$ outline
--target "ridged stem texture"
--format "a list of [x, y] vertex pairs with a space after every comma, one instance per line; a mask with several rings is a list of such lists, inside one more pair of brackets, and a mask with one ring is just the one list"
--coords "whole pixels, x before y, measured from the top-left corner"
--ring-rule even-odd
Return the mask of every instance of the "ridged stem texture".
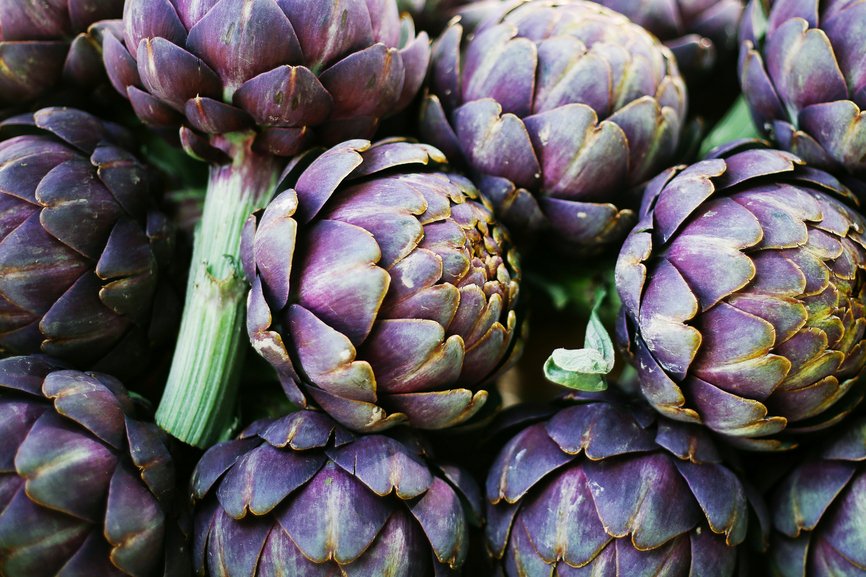
[[181, 327], [165, 391], [156, 415], [157, 423], [170, 434], [188, 444], [205, 447], [228, 434], [233, 411], [243, 348], [240, 344], [244, 319], [244, 299], [248, 287], [240, 265], [240, 238], [245, 220], [252, 212], [266, 205], [272, 196], [279, 173], [279, 163], [275, 158], [254, 153], [249, 146], [249, 141], [238, 141], [231, 145], [232, 164], [211, 167], [203, 214], [196, 234]]

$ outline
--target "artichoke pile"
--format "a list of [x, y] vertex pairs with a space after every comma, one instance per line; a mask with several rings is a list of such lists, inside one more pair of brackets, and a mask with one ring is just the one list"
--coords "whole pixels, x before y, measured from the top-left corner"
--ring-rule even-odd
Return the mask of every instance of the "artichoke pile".
[[866, 144], [859, 121], [866, 96], [865, 0], [0, 0], [0, 577], [687, 577], [866, 577]]

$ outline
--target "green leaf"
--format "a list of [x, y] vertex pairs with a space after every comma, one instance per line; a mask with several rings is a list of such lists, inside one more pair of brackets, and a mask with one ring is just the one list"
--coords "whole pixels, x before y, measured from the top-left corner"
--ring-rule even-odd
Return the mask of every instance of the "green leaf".
[[584, 343], [584, 348], [572, 350], [559, 348], [554, 351], [544, 364], [544, 376], [552, 382], [573, 389], [587, 391], [599, 391], [607, 389], [606, 376], [614, 367], [615, 355], [612, 341], [598, 316], [598, 311], [604, 301], [605, 291], [599, 289], [591, 312]]
[[749, 108], [744, 96], [741, 95], [735, 102], [722, 119], [715, 125], [710, 133], [706, 135], [701, 143], [699, 156], [703, 158], [716, 147], [736, 140], [758, 138], [762, 137], [752, 120]]
[[587, 391], [604, 391], [607, 387], [604, 377], [612, 368], [600, 352], [593, 349], [580, 349], [572, 350], [559, 348], [555, 350], [545, 363], [544, 368], [545, 377], [552, 382], [571, 389]]

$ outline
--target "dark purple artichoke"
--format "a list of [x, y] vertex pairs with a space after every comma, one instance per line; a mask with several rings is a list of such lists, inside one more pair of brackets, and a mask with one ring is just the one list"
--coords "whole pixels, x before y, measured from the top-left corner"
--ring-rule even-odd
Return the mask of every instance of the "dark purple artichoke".
[[839, 421], [864, 395], [866, 304], [866, 219], [857, 212], [854, 195], [830, 174], [807, 166], [791, 153], [733, 145], [718, 157], [665, 171], [646, 187], [642, 220], [627, 239], [617, 262], [616, 282], [624, 307], [627, 336], [641, 377], [643, 394], [655, 408], [674, 419], [702, 423], [742, 445], [768, 448], [781, 447], [780, 433], [812, 431]]
[[863, 57], [866, 28], [866, 3], [847, 0], [752, 0], [747, 7], [741, 28], [740, 79], [744, 95], [750, 106], [755, 123], [781, 147], [796, 154], [812, 165], [830, 170], [841, 170], [860, 177], [866, 176], [866, 126], [861, 119], [861, 112], [866, 102], [866, 62]]
[[119, 22], [107, 20], [121, 18], [124, 0], [5, 0], [0, 3], [0, 107], [25, 104], [45, 95], [68, 83], [91, 91], [105, 76], [102, 60], [101, 45], [103, 36], [120, 30]]
[[460, 22], [452, 24], [435, 43], [430, 92], [422, 105], [421, 132], [425, 139], [442, 149], [451, 161], [463, 160], [505, 224], [523, 236], [552, 231], [568, 248], [591, 249], [620, 240], [634, 223], [634, 214], [628, 207], [628, 191], [674, 160], [686, 111], [685, 88], [672, 54], [650, 34], [621, 15], [593, 3], [576, 0], [518, 0], [504, 4], [467, 37]]
[[247, 304], [247, 327], [253, 347], [277, 369], [290, 400], [302, 406], [311, 398], [343, 425], [358, 431], [378, 431], [403, 422], [425, 429], [447, 428], [471, 418], [484, 404], [489, 393], [482, 386], [505, 366], [518, 339], [516, 314], [520, 269], [506, 231], [494, 221], [489, 207], [467, 179], [435, 168], [446, 160], [436, 148], [395, 139], [372, 144], [361, 140], [342, 143], [318, 156], [299, 159], [289, 170], [281, 192], [262, 214], [249, 220], [243, 244], [244, 265], [253, 286]]
[[634, 22], [645, 28], [665, 43], [675, 55], [680, 69], [685, 75], [705, 74], [713, 69], [719, 61], [736, 52], [738, 26], [744, 6], [741, 0], [599, 0], [599, 3], [625, 15]]
[[864, 520], [864, 504], [866, 500], [866, 422], [862, 418], [848, 424], [815, 457], [801, 461], [773, 490], [769, 503], [773, 529], [770, 543], [769, 562], [773, 577], [862, 577], [866, 571], [866, 524]]
[[303, 410], [277, 420], [257, 421], [236, 439], [211, 447], [201, 460], [193, 476], [193, 499], [197, 501], [194, 538], [194, 562], [197, 574], [215, 577], [260, 577], [276, 575], [307, 577], [330, 575], [412, 577], [458, 575], [467, 554], [468, 511], [478, 515], [480, 492], [468, 475], [457, 467], [430, 464], [421, 445], [381, 435], [354, 436], [322, 413]]
[[746, 489], [736, 474], [726, 466], [704, 429], [656, 418], [648, 409], [628, 407], [608, 396], [579, 395], [576, 404], [562, 408], [546, 420], [528, 426], [514, 436], [499, 453], [487, 477], [487, 545], [498, 566], [498, 575], [509, 577], [561, 577], [582, 575], [628, 577], [663, 575], [673, 577], [699, 575], [722, 577], [745, 574], [739, 568], [744, 556], [741, 546], [748, 531], [750, 508]]
[[175, 297], [164, 277], [164, 267], [173, 252], [173, 233], [165, 215], [153, 209], [150, 182], [153, 173], [129, 152], [128, 137], [120, 128], [81, 111], [62, 108], [49, 108], [5, 121], [0, 128], [25, 132], [0, 142], [0, 356], [44, 352], [83, 368], [134, 376], [146, 366], [152, 349], [170, 339], [177, 320]]
[[257, 129], [256, 150], [281, 156], [294, 155], [314, 143], [332, 144], [350, 138], [372, 136], [380, 120], [405, 108], [419, 90], [429, 62], [429, 43], [426, 33], [415, 36], [410, 18], [401, 22], [394, 0], [203, 0], [128, 0], [124, 9], [124, 44], [112, 37], [105, 40], [105, 62], [114, 87], [128, 98], [139, 117], [151, 126], [185, 126], [197, 132], [184, 131], [185, 145], [199, 155], [209, 155], [206, 137]]
[[184, 561], [169, 511], [174, 491], [174, 466], [162, 433], [154, 424], [135, 419], [135, 405], [119, 382], [106, 374], [73, 371], [48, 357], [38, 355], [0, 359], [0, 556], [0, 575], [11, 577], [86, 576], [181, 577], [184, 573]]

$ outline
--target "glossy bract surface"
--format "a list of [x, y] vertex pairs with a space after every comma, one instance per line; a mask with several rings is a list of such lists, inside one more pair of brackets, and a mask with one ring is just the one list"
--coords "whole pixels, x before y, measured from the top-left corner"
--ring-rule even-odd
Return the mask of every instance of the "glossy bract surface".
[[79, 368], [92, 368], [124, 376], [135, 374], [147, 365], [152, 348], [168, 341], [177, 322], [175, 298], [164, 277], [164, 268], [173, 253], [173, 232], [165, 215], [155, 210], [150, 181], [153, 173], [131, 153], [131, 139], [122, 129], [83, 112], [64, 108], [45, 108], [32, 115], [17, 116], [2, 122], [1, 130], [23, 134], [0, 141], [0, 356], [43, 352], [62, 359]]
[[266, 209], [248, 222], [243, 245], [244, 265], [252, 285], [247, 307], [247, 327], [253, 347], [276, 368], [287, 394], [294, 403], [305, 406], [309, 397], [344, 426], [361, 431], [375, 431], [406, 422], [417, 428], [440, 429], [466, 421], [482, 407], [489, 396], [483, 385], [505, 366], [518, 339], [517, 304], [520, 268], [506, 231], [493, 219], [490, 209], [469, 180], [440, 170], [445, 159], [435, 147], [392, 139], [371, 145], [368, 141], [348, 141], [322, 153], [314, 152], [290, 165], [280, 193]]
[[627, 239], [617, 262], [616, 280], [624, 308], [627, 336], [640, 374], [643, 394], [653, 406], [672, 418], [704, 424], [733, 441], [757, 448], [782, 448], [778, 435], [784, 432], [811, 431], [837, 422], [863, 398], [866, 349], [863, 339], [866, 326], [866, 258], [865, 219], [857, 211], [853, 194], [830, 174], [809, 167], [791, 153], [736, 144], [712, 159], [665, 171], [648, 185], [644, 199], [644, 217]]
[[553, 233], [570, 248], [593, 248], [620, 240], [634, 223], [634, 212], [626, 207], [629, 189], [653, 175], [675, 158], [686, 111], [685, 89], [672, 54], [654, 37], [621, 15], [596, 4], [579, 0], [534, 0], [506, 2], [468, 36], [459, 22], [450, 25], [435, 44], [429, 92], [422, 106], [421, 133], [426, 140], [442, 149], [451, 161], [463, 161], [493, 204], [499, 218], [516, 233], [531, 236], [543, 232]]
[[741, 29], [740, 76], [743, 93], [750, 106], [755, 123], [782, 148], [793, 152], [811, 164], [827, 169], [844, 171], [862, 177], [866, 174], [866, 127], [860, 118], [866, 102], [866, 64], [863, 47], [866, 40], [866, 2], [855, 0], [753, 0], [747, 7]]
[[382, 435], [354, 436], [321, 412], [302, 410], [279, 419], [255, 422], [235, 440], [215, 445], [203, 456], [193, 476], [193, 497], [196, 503], [194, 557], [197, 575], [233, 577], [288, 575], [295, 577], [317, 577], [325, 575], [415, 577], [458, 575], [467, 553], [468, 511], [480, 507], [480, 492], [468, 475], [456, 467], [431, 465], [421, 445]]
[[118, 381], [106, 374], [74, 371], [44, 355], [0, 359], [0, 509], [0, 575], [11, 577], [36, 577], [66, 575], [156, 577], [182, 577], [184, 565], [179, 547], [183, 543], [173, 541], [167, 513], [174, 493], [174, 467], [162, 433], [154, 424], [135, 419], [135, 404]]
[[749, 503], [742, 481], [722, 461], [707, 432], [697, 427], [660, 419], [645, 407], [631, 407], [609, 397], [582, 395], [577, 403], [559, 410], [549, 418], [523, 428], [502, 448], [489, 472], [486, 485], [488, 549], [497, 562], [497, 575], [512, 577], [570, 577], [580, 575], [620, 577], [711, 575], [717, 577], [740, 575], [738, 546], [744, 541], [748, 529]]
[[818, 455], [799, 464], [774, 488], [769, 504], [772, 517], [773, 532], [770, 543], [769, 560], [772, 575], [780, 577], [860, 577], [866, 573], [866, 525], [863, 521], [864, 504], [866, 500], [866, 422], [861, 418], [845, 425]]
[[381, 118], [402, 110], [417, 93], [426, 73], [430, 52], [427, 34], [415, 36], [411, 20], [400, 20], [394, 0], [201, 0], [130, 0], [125, 3], [123, 43], [113, 38], [106, 39], [105, 60], [112, 83], [130, 102], [141, 119], [152, 126], [184, 126], [183, 143], [195, 153], [208, 157], [209, 137], [241, 131], [257, 130], [255, 149], [284, 157], [296, 154], [313, 144], [333, 144], [351, 137], [371, 138]]
[[744, 4], [741, 0], [600, 0], [599, 3], [625, 15], [631, 20], [650, 31], [667, 45], [675, 55], [680, 69], [686, 75], [706, 73], [712, 70], [718, 61], [736, 52], [738, 27]]
[[118, 23], [107, 20], [121, 18], [124, 0], [7, 0], [0, 3], [0, 107], [24, 104], [47, 94], [66, 83], [92, 89], [94, 84], [104, 77], [101, 50], [102, 36], [120, 28]]

